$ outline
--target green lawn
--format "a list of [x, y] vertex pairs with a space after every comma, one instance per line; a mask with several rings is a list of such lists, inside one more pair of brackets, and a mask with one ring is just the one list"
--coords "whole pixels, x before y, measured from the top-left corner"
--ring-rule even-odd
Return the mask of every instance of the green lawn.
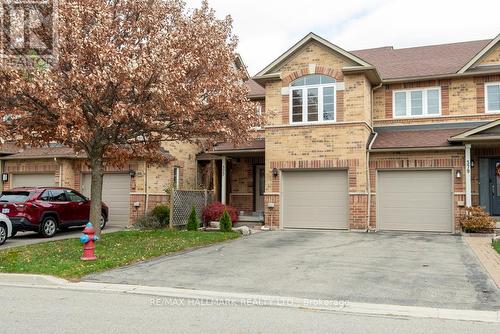
[[494, 242], [493, 245], [494, 249], [500, 254], [500, 241], [496, 241], [498, 242]]
[[103, 271], [167, 254], [220, 242], [238, 237], [237, 233], [175, 231], [164, 230], [156, 231], [124, 231], [106, 234], [97, 243], [96, 249], [97, 261], [86, 262], [79, 259], [82, 254], [82, 245], [77, 238], [18, 247], [0, 251], [0, 272], [11, 273], [28, 273], [52, 275], [68, 279], [77, 279], [88, 274]]

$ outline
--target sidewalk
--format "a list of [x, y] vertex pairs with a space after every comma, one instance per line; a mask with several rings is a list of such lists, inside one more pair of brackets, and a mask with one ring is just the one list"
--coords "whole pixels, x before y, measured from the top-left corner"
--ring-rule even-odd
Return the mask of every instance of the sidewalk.
[[499, 289], [500, 287], [500, 255], [495, 251], [491, 245], [491, 238], [485, 237], [465, 236], [464, 239], [474, 252], [481, 263], [495, 283]]
[[459, 310], [428, 307], [421, 307], [381, 304], [374, 304], [342, 301], [311, 299], [277, 296], [255, 295], [240, 293], [235, 293], [146, 286], [102, 283], [78, 282], [74, 283], [61, 279], [49, 276], [20, 274], [0, 274], [0, 287], [16, 287], [46, 289], [68, 290], [86, 292], [117, 293], [144, 295], [154, 297], [153, 301], [160, 303], [168, 303], [172, 299], [186, 299], [201, 305], [218, 305], [225, 304], [247, 306], [266, 306], [334, 312], [349, 314], [379, 315], [386, 316], [442, 319], [453, 320], [476, 321], [492, 323], [500, 323], [500, 311]]

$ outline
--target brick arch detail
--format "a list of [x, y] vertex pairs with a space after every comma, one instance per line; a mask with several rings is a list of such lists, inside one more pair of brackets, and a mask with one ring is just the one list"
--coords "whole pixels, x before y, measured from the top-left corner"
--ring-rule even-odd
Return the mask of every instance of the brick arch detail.
[[338, 81], [343, 81], [343, 73], [337, 69], [332, 68], [324, 66], [320, 66], [316, 65], [315, 68], [314, 73], [310, 72], [308, 67], [293, 72], [288, 75], [282, 79], [282, 83], [283, 87], [289, 87], [290, 83], [299, 78], [308, 75], [317, 74], [329, 76], [333, 78]]

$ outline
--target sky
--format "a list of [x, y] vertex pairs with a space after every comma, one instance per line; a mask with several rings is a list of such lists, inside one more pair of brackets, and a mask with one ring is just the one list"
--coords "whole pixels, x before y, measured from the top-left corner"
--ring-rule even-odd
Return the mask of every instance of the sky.
[[[234, 33], [239, 37], [238, 50], [248, 68], [250, 75], [255, 75], [308, 33], [313, 32], [346, 50], [354, 50], [386, 46], [393, 46], [399, 48], [493, 38], [500, 33], [500, 0], [494, 0], [362, 0], [353, 0], [347, 1], [327, 0], [208, 0], [211, 7], [215, 9], [218, 17], [229, 15], [233, 18]], [[202, 0], [185, 0], [188, 7], [198, 7]]]

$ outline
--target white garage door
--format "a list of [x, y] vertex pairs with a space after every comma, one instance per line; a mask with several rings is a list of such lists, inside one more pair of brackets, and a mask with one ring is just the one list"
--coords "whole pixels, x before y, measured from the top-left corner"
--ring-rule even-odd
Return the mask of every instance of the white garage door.
[[37, 187], [52, 186], [56, 186], [56, 180], [54, 174], [13, 174], [12, 177], [12, 181], [13, 187]]
[[[129, 204], [130, 198], [130, 174], [105, 174], [103, 180], [103, 202], [105, 202], [109, 208], [109, 224], [112, 225], [127, 226], [129, 222], [129, 212], [130, 208]], [[89, 174], [83, 174], [81, 185], [81, 191], [85, 196], [90, 197], [91, 175]]]
[[287, 171], [282, 173], [283, 215], [283, 227], [288, 228], [340, 229], [346, 229], [348, 226], [348, 180], [346, 171]]
[[451, 172], [446, 170], [436, 170], [432, 171], [379, 171], [377, 195], [378, 199], [378, 225], [381, 230], [422, 231], [437, 232], [452, 232], [452, 181]]

